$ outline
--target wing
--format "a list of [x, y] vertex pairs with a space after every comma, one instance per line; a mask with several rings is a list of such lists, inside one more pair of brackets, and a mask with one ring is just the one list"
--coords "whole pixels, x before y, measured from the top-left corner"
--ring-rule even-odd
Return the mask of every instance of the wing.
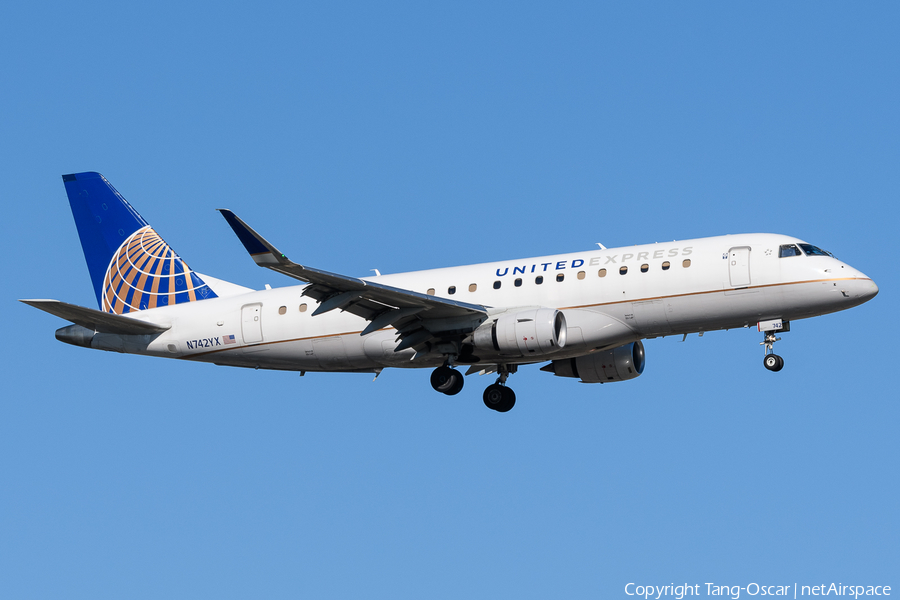
[[219, 209], [222, 214], [250, 255], [258, 265], [310, 284], [302, 293], [320, 302], [312, 316], [339, 309], [359, 316], [371, 322], [360, 334], [365, 335], [388, 326], [394, 326], [402, 339], [395, 352], [412, 347], [420, 349], [430, 342], [449, 341], [470, 333], [488, 318], [487, 309], [483, 306], [450, 300], [304, 266], [293, 262], [228, 209]]

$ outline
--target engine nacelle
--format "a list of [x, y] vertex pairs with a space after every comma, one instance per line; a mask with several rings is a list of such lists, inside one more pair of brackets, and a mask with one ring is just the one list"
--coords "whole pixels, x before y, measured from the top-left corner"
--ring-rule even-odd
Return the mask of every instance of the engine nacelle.
[[616, 348], [569, 359], [555, 360], [550, 364], [541, 368], [541, 370], [553, 373], [557, 376], [579, 378], [586, 383], [600, 383], [629, 380], [638, 377], [643, 371], [645, 364], [644, 348], [641, 342], [637, 341]]
[[549, 308], [528, 309], [511, 315], [504, 315], [493, 321], [484, 324], [475, 330], [473, 340], [475, 347], [484, 350], [497, 352], [506, 356], [527, 356], [542, 355], [556, 352], [565, 346], [566, 338], [566, 319], [561, 311]]

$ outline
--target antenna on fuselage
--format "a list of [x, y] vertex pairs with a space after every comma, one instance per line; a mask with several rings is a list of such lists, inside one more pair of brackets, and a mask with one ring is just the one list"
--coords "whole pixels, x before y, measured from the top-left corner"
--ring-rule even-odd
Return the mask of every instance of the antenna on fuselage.
[[596, 243], [601, 249], [605, 250], [607, 249], [604, 245], [600, 243]]

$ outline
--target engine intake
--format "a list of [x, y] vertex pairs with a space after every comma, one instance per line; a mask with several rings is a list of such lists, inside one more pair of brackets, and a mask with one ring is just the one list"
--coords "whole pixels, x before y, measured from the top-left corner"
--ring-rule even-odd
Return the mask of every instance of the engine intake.
[[494, 351], [506, 356], [523, 356], [542, 355], [556, 352], [566, 345], [566, 320], [564, 314], [559, 310], [547, 308], [539, 308], [522, 311], [511, 315], [504, 315], [493, 321], [484, 324], [474, 331], [474, 344], [476, 348]]
[[602, 383], [616, 381], [622, 381], [636, 378], [643, 372], [645, 364], [644, 348], [641, 342], [637, 341], [616, 348], [569, 359], [555, 360], [540, 369], [552, 373], [558, 376], [578, 378], [585, 383]]

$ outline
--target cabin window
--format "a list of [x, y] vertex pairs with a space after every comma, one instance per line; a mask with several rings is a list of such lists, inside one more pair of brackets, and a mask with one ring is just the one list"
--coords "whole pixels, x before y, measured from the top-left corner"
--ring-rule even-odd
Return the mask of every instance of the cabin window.
[[535, 284], [537, 285], [541, 285], [543, 282], [543, 276], [536, 276], [535, 280]]
[[564, 281], [565, 276], [563, 273], [559, 273], [558, 275], [557, 273], [556, 280], [557, 282], [561, 282]]
[[429, 288], [426, 292], [426, 294], [431, 296], [435, 295], [435, 289], [433, 288]]
[[691, 260], [689, 259], [685, 259], [682, 264], [684, 268], [687, 268], [691, 266]]
[[279, 306], [278, 313], [280, 315], [285, 315], [287, 311], [287, 307], [285, 306], [281, 306], [280, 308]]
[[640, 269], [642, 273], [644, 273], [648, 272], [649, 268], [649, 264], [642, 264]]
[[585, 278], [586, 274], [584, 271], [579, 271], [577, 274], [577, 279], [582, 280]]
[[500, 289], [501, 287], [501, 281], [498, 280], [493, 283], [493, 289]]
[[308, 308], [307, 304], [305, 303], [304, 303], [299, 306], [299, 311], [302, 312], [306, 312]]
[[664, 271], [669, 269], [671, 265], [669, 261], [666, 261], [662, 263], [662, 270], [664, 270]]
[[468, 286], [469, 293], [470, 292], [475, 292], [477, 289], [477, 284], [473, 283]]
[[607, 274], [607, 270], [604, 268], [603, 268], [598, 271], [598, 277], [605, 277]]
[[623, 266], [619, 268], [620, 275], [624, 275], [627, 273], [628, 269], [628, 267], [627, 266]]
[[780, 246], [779, 253], [779, 258], [789, 257], [794, 256], [800, 256], [802, 255], [798, 247], [794, 244], [786, 244]]
[[451, 295], [452, 295], [456, 293], [456, 286], [450, 286], [448, 289], [448, 294]]
[[517, 278], [514, 282], [515, 287], [521, 287], [522, 283], [522, 279], [521, 278]]

